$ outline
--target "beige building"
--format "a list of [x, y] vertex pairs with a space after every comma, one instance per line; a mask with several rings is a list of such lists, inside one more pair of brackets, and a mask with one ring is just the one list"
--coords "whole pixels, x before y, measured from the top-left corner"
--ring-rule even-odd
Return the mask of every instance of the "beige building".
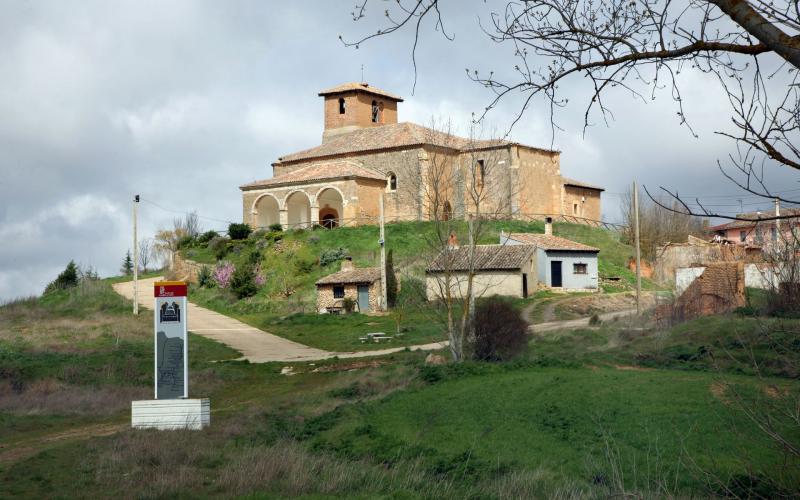
[[317, 311], [322, 314], [326, 313], [337, 314], [344, 312], [344, 301], [348, 298], [354, 302], [354, 311], [364, 313], [380, 311], [382, 299], [381, 282], [381, 273], [380, 268], [355, 268], [350, 259], [342, 260], [342, 266], [340, 271], [322, 278], [316, 282]]
[[[476, 297], [497, 295], [524, 298], [536, 289], [536, 247], [531, 245], [475, 245], [473, 289]], [[426, 270], [426, 294], [428, 300], [436, 300], [444, 297], [449, 287], [451, 295], [459, 298], [466, 297], [468, 291], [469, 247], [451, 247], [439, 254]]]
[[[280, 223], [285, 228], [321, 224], [327, 227], [375, 223], [379, 212], [380, 194], [384, 196], [386, 220], [430, 220], [436, 213], [441, 217], [463, 217], [472, 210], [468, 188], [478, 183], [486, 193], [482, 209], [496, 215], [520, 218], [561, 215], [600, 220], [602, 188], [563, 178], [560, 171], [560, 152], [502, 140], [476, 140], [460, 137], [407, 122], [398, 122], [398, 106], [402, 98], [363, 83], [348, 83], [318, 93], [324, 99], [324, 130], [321, 145], [282, 156], [272, 164], [273, 178], [242, 184], [244, 222], [258, 228]], [[432, 202], [431, 173], [443, 164], [447, 165], [449, 179], [447, 185]]]

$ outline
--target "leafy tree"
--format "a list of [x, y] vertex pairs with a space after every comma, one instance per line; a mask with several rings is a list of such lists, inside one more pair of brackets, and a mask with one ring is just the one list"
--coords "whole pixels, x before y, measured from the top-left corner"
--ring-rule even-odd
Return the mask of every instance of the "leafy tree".
[[133, 261], [131, 255], [130, 250], [128, 250], [121, 266], [120, 271], [123, 275], [131, 275], [133, 272]]
[[61, 272], [54, 281], [48, 284], [44, 292], [46, 294], [56, 291], [76, 287], [79, 282], [79, 270], [77, 265], [71, 260], [67, 265], [64, 271]]

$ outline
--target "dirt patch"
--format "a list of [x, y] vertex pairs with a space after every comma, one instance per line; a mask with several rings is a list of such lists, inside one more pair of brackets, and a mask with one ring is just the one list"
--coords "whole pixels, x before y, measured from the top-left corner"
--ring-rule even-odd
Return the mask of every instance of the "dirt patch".
[[727, 384], [720, 382], [714, 382], [709, 385], [709, 390], [714, 397], [725, 404], [730, 404], [730, 399], [727, 394], [728, 388]]
[[319, 367], [312, 370], [312, 373], [319, 373], [336, 372], [356, 370], [358, 369], [375, 368], [385, 365], [390, 364], [390, 361], [372, 360], [370, 361], [358, 361], [341, 364], [335, 364]]
[[787, 396], [789, 392], [787, 388], [783, 388], [770, 384], [762, 387], [763, 392], [769, 397], [773, 399], [779, 399], [783, 398]]
[[[591, 295], [569, 298], [558, 301], [556, 306], [562, 314], [571, 315], [577, 317], [582, 317], [631, 309], [636, 307], [636, 300], [635, 293], [631, 292], [624, 293], [602, 294], [599, 293]], [[642, 295], [642, 306], [645, 308], [653, 307], [656, 302], [656, 294], [653, 292], [644, 292]]]
[[117, 423], [111, 424], [97, 424], [63, 431], [45, 435], [37, 438], [20, 442], [16, 442], [11, 445], [4, 445], [0, 444], [0, 464], [15, 462], [32, 456], [42, 451], [51, 445], [64, 442], [87, 439], [94, 437], [106, 436], [117, 433], [129, 427], [129, 423], [121, 424]]
[[614, 368], [618, 370], [629, 371], [633, 371], [646, 372], [653, 371], [653, 369], [651, 368], [647, 368], [638, 366], [630, 365], [613, 365]]
[[129, 407], [132, 400], [145, 399], [151, 394], [151, 389], [144, 387], [110, 386], [88, 387], [66, 384], [54, 379], [42, 379], [23, 386], [23, 391], [15, 390], [11, 383], [0, 383], [0, 411], [8, 412], [17, 415], [110, 415], [120, 412]]

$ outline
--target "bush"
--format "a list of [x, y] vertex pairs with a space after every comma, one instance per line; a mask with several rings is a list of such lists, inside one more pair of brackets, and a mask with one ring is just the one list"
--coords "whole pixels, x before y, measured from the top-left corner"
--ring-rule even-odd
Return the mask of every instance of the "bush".
[[214, 280], [219, 287], [224, 289], [228, 287], [231, 281], [231, 279], [236, 268], [232, 263], [228, 262], [221, 262], [216, 266], [214, 273]]
[[319, 262], [320, 266], [324, 267], [331, 263], [339, 261], [345, 259], [348, 255], [348, 251], [340, 246], [339, 248], [335, 249], [327, 249], [322, 251], [319, 258]]
[[217, 232], [213, 230], [209, 230], [209, 231], [203, 233], [199, 236], [197, 238], [197, 242], [199, 243], [206, 244], [215, 238], [219, 237], [219, 234]]
[[491, 298], [479, 303], [476, 308], [475, 319], [475, 339], [473, 349], [473, 356], [476, 360], [487, 361], [507, 361], [522, 353], [527, 345], [527, 324], [510, 304], [497, 298]]
[[258, 290], [255, 279], [256, 279], [256, 275], [253, 266], [247, 265], [240, 266], [234, 271], [230, 281], [230, 288], [237, 297], [237, 298], [241, 299], [255, 295]]
[[283, 229], [282, 225], [279, 223], [273, 223], [268, 226], [268, 229], [273, 232], [281, 232]]
[[228, 228], [228, 236], [233, 240], [242, 240], [247, 238], [252, 231], [251, 227], [247, 224], [241, 223], [231, 223]]
[[265, 238], [265, 237], [268, 233], [266, 230], [262, 229], [258, 229], [258, 230], [251, 232], [247, 238], [249, 240], [256, 241]]
[[209, 241], [208, 245], [208, 249], [213, 252], [217, 260], [222, 260], [228, 252], [228, 239], [223, 237], [218, 236]]
[[194, 237], [189, 235], [181, 237], [177, 242], [177, 246], [179, 250], [181, 249], [193, 247], [196, 241]]
[[61, 272], [54, 281], [48, 284], [44, 292], [46, 294], [56, 291], [75, 287], [79, 284], [78, 268], [72, 259], [67, 265], [64, 271]]
[[197, 278], [199, 287], [206, 287], [208, 288], [213, 287], [214, 283], [213, 275], [210, 267], [206, 265], [200, 267]]

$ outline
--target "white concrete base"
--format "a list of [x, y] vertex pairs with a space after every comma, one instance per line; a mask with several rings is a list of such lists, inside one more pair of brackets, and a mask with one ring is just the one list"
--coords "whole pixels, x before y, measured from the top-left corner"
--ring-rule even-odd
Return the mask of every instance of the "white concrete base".
[[136, 429], [148, 429], [169, 430], [182, 429], [199, 430], [210, 425], [210, 401], [207, 397], [200, 399], [175, 399], [132, 401], [132, 427]]

